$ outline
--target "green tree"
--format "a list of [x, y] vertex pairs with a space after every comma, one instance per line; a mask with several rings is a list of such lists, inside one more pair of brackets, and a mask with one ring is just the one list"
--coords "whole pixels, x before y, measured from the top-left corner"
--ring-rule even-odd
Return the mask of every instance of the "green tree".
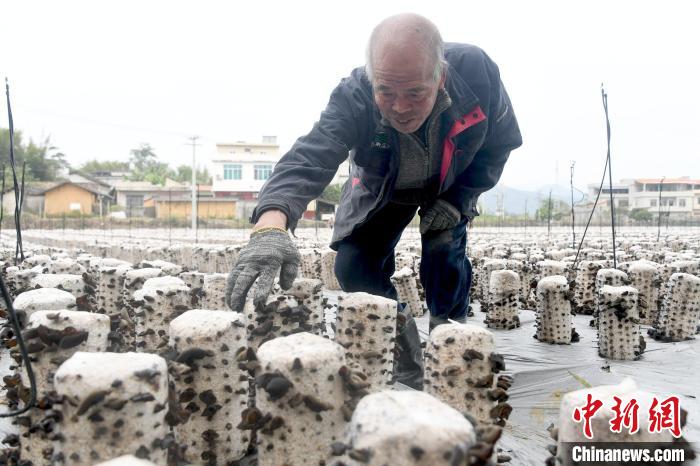
[[80, 168], [81, 171], [88, 173], [92, 173], [102, 171], [129, 171], [129, 162], [117, 161], [99, 161], [95, 159], [87, 162], [83, 164]]
[[320, 197], [322, 199], [335, 204], [338, 204], [340, 201], [342, 186], [341, 184], [336, 184], [332, 185], [328, 185], [324, 190]]
[[156, 162], [148, 167], [147, 171], [144, 174], [143, 180], [148, 181], [152, 184], [164, 185], [167, 178], [172, 178], [173, 172], [167, 163], [161, 162]]
[[142, 143], [139, 148], [131, 150], [131, 155], [130, 162], [132, 166], [132, 173], [129, 179], [133, 181], [148, 181], [153, 184], [164, 185], [166, 178], [173, 178], [175, 174], [168, 164], [163, 162], [158, 161], [158, 159], [153, 148], [147, 143]]
[[[26, 161], [25, 181], [54, 181], [58, 179], [62, 169], [69, 167], [64, 154], [52, 145], [48, 137], [42, 142], [38, 144], [31, 140], [25, 143], [21, 131], [15, 130], [13, 140], [15, 163], [18, 181], [21, 181], [21, 177], [23, 165]], [[5, 167], [6, 187], [11, 179], [10, 156], [10, 138], [9, 129], [0, 128], [0, 163]]]
[[136, 149], [132, 149], [130, 152], [131, 155], [130, 162], [135, 172], [145, 172], [157, 162], [157, 156], [153, 148], [147, 143], [143, 143]]
[[653, 218], [653, 214], [644, 208], [634, 208], [628, 212], [628, 216], [632, 219], [637, 222], [644, 223], [650, 222]]
[[551, 206], [548, 197], [539, 201], [540, 203], [535, 215], [536, 220], [545, 221], [548, 219], [551, 211], [551, 216], [552, 220], [557, 221], [561, 220], [561, 219], [571, 215], [569, 204], [561, 200], [555, 199], [551, 199]]
[[[177, 167], [175, 176], [175, 180], [180, 182], [189, 183], [191, 182], [191, 178], [192, 172], [191, 166], [187, 165], [181, 165]], [[212, 185], [212, 178], [208, 171], [206, 167], [202, 170], [197, 170], [196, 177], [196, 182], [199, 184], [208, 185]]]

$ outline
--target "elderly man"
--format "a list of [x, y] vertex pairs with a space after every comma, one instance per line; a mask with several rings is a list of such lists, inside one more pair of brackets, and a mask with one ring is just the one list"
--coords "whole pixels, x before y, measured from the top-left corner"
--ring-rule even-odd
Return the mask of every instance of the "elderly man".
[[[434, 23], [416, 14], [402, 14], [385, 19], [374, 30], [368, 44], [366, 66], [356, 69], [333, 90], [327, 107], [310, 133], [300, 138], [277, 165], [262, 190], [251, 220], [256, 225], [229, 278], [227, 298], [231, 309], [241, 310], [249, 290], [257, 278], [252, 297], [256, 305], [264, 304], [279, 270], [281, 288], [288, 289], [295, 277], [300, 257], [286, 230], [293, 230], [310, 200], [319, 196], [349, 153], [351, 161], [351, 177], [344, 186], [330, 246], [337, 251], [335, 273], [344, 291], [362, 291], [395, 299], [398, 295], [390, 280], [394, 270], [394, 250], [404, 229], [419, 211], [422, 248], [420, 275], [430, 313], [430, 328], [451, 319], [465, 321], [471, 280], [471, 265], [465, 254], [467, 223], [478, 214], [476, 206], [479, 195], [496, 185], [511, 151], [521, 145], [521, 134], [496, 64], [478, 47], [464, 44], [444, 44]], [[400, 303], [396, 336], [399, 353], [395, 367], [396, 380], [416, 388], [422, 387], [422, 356], [416, 324]]]

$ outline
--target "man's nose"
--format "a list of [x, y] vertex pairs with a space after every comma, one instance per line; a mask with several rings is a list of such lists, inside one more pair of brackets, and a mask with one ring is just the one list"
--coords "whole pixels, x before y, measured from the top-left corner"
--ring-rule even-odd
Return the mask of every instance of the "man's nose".
[[411, 110], [411, 106], [410, 102], [406, 99], [402, 97], [397, 97], [392, 105], [392, 109], [395, 113], [400, 114], [406, 113]]

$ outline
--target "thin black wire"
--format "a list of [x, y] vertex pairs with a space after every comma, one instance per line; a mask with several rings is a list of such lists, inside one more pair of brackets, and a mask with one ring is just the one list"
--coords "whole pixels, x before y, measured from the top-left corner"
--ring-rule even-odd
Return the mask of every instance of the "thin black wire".
[[[575, 270], [577, 265], [579, 256], [589, 227], [593, 216], [595, 212], [604, 183], [608, 167], [609, 151], [610, 134], [610, 130], [609, 121], [607, 123], [608, 135], [608, 153], [605, 162], [603, 174], [601, 180], [593, 206], [580, 241], [574, 261], [572, 264], [572, 270]], [[606, 117], [606, 122], [607, 120], [607, 106], [605, 103]]]
[[2, 233], [2, 223], [4, 215], [4, 203], [5, 181], [5, 164], [3, 164], [2, 167], [2, 185], [0, 193], [0, 237]]
[[[10, 100], [9, 83], [6, 77], [5, 81], [6, 85], [6, 95], [8, 115], [9, 134], [10, 146], [9, 155], [10, 153], [10, 162], [12, 170], [15, 195], [15, 226], [18, 236], [16, 237], [17, 243], [16, 242], [15, 265], [24, 260], [23, 247], [22, 249], [20, 230], [21, 232], [20, 215], [20, 198], [19, 185], [16, 172], [16, 164], [14, 154], [14, 130], [12, 114]], [[18, 262], [18, 255], [20, 260]]]
[[573, 190], [574, 190], [582, 196], [580, 198], [577, 202], [576, 200], [576, 204], [577, 204], [581, 202], [585, 199], [586, 195], [584, 192], [574, 186], [573, 185]]
[[573, 184], [574, 168], [575, 162], [572, 162], [570, 169], [570, 173], [571, 203], [571, 207], [572, 229], [572, 249], [575, 248], [575, 221], [574, 202], [574, 198], [573, 193], [574, 189]]
[[609, 182], [611, 218], [612, 239], [613, 257], [613, 268], [617, 269], [616, 252], [616, 240], [615, 219], [614, 204], [613, 191], [612, 176], [611, 153], [610, 149], [611, 131], [608, 112], [607, 95], [604, 90], [604, 86], [601, 86], [601, 93], [605, 115], [606, 120], [607, 138], [607, 158]]
[[[21, 179], [20, 194], [20, 200], [18, 212], [18, 218], [17, 222], [19, 225], [19, 220], [21, 217], [23, 206], [24, 199], [25, 195], [25, 181], [26, 165], [26, 161], [23, 161], [22, 175]], [[20, 256], [22, 263], [24, 260], [22, 234], [21, 228], [17, 227], [16, 234], [18, 239], [17, 243], [17, 247], [20, 253]]]
[[[36, 404], [37, 396], [37, 392], [35, 375], [31, 366], [31, 363], [22, 334], [19, 321], [12, 303], [12, 298], [0, 273], [0, 293], [6, 304], [8, 314], [26, 371], [30, 384], [30, 398], [24, 407], [18, 410], [6, 413], [0, 413], [0, 418], [13, 417], [28, 411]], [[21, 234], [19, 220], [19, 214], [21, 211], [21, 206], [19, 188], [17, 181], [13, 145], [13, 122], [12, 118], [9, 94], [9, 85], [6, 77], [6, 91], [9, 123], [10, 147], [10, 161], [13, 175], [16, 205], [15, 205], [18, 246], [21, 259], [24, 260], [21, 239]], [[23, 171], [22, 184], [22, 192], [24, 183], [24, 173]], [[4, 184], [4, 167], [3, 169], [3, 186]], [[15, 263], [17, 260], [17, 256], [15, 256]]]
[[21, 182], [20, 199], [20, 214], [21, 214], [25, 197], [25, 178], [27, 161], [23, 161], [22, 174]]
[[0, 418], [13, 417], [28, 411], [36, 404], [37, 398], [36, 380], [35, 376], [21, 331], [20, 325], [8, 290], [5, 283], [0, 273], [0, 291], [5, 302], [14, 333], [30, 383], [30, 398], [23, 408], [18, 410], [6, 413], [0, 413]]

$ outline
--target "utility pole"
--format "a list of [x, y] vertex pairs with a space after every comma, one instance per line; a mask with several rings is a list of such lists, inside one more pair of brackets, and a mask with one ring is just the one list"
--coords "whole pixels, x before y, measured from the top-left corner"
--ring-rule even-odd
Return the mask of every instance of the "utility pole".
[[192, 167], [191, 188], [192, 192], [191, 219], [191, 227], [194, 233], [196, 232], [197, 226], [197, 199], [196, 192], [197, 188], [196, 179], [196, 161], [195, 156], [197, 143], [196, 142], [199, 136], [193, 136], [189, 138], [191, 142], [187, 145], [192, 145]]
[[660, 181], [659, 186], [658, 208], [658, 217], [657, 238], [657, 244], [660, 238], [661, 218], [661, 201], [662, 187], [665, 177], [666, 176], [663, 176]]
[[551, 227], [552, 207], [552, 192], [551, 188], [549, 192], [548, 203], [548, 208], [547, 229], [547, 237], [549, 241], [551, 231]]

